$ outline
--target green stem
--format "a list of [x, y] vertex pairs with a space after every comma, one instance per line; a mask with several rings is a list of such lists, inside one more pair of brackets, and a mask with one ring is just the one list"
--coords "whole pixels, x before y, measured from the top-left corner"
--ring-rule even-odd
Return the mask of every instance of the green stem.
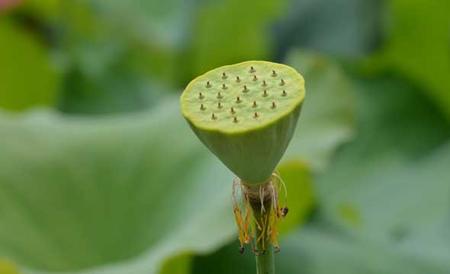
[[267, 241], [266, 245], [267, 245], [265, 252], [256, 256], [256, 264], [257, 274], [275, 274], [275, 273], [274, 252], [272, 246]]
[[[255, 251], [257, 274], [275, 274], [274, 251], [271, 243], [267, 234], [269, 227], [269, 222], [263, 220], [269, 220], [269, 216], [271, 211], [272, 201], [269, 190], [265, 190], [264, 193], [265, 197], [260, 198], [260, 187], [266, 188], [267, 184], [256, 187], [247, 187], [247, 193], [249, 196], [250, 202], [253, 212], [255, 218], [260, 225], [263, 226], [262, 229], [256, 229], [255, 238], [255, 245], [256, 249]], [[264, 201], [263, 204], [265, 210], [261, 212], [261, 199]], [[264, 239], [259, 241], [258, 239]], [[262, 234], [266, 234], [264, 235], [261, 237]]]

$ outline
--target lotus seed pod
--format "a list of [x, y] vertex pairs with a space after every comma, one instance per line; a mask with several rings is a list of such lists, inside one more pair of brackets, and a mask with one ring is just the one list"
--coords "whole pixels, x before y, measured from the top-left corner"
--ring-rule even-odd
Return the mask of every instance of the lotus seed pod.
[[181, 96], [180, 100], [182, 113], [197, 136], [226, 166], [247, 184], [259, 184], [268, 180], [284, 153], [293, 135], [305, 95], [304, 79], [297, 71], [286, 65], [263, 61], [250, 61], [221, 67], [210, 71], [198, 77], [189, 83]]

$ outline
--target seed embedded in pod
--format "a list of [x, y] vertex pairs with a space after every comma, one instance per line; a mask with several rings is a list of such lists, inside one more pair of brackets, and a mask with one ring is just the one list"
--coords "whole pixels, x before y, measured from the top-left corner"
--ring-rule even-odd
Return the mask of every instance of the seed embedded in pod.
[[204, 97], [204, 96], [201, 91], [199, 94], [199, 99], [203, 99]]
[[274, 70], [272, 70], [272, 77], [276, 77], [277, 75], [276, 71]]
[[286, 96], [287, 94], [285, 90], [283, 90], [282, 95], [282, 96]]
[[267, 90], [264, 90], [263, 95], [263, 97], [267, 97], [268, 95]]
[[253, 103], [252, 107], [255, 108], [257, 107], [257, 105], [256, 101], [253, 101]]
[[222, 92], [218, 92], [217, 98], [220, 99], [224, 98], [223, 97], [221, 93]]
[[216, 120], [217, 118], [215, 114], [213, 113], [212, 112], [211, 118], [212, 120]]
[[272, 106], [271, 107], [272, 109], [276, 108], [276, 106], [275, 102], [272, 102]]
[[227, 87], [225, 83], [222, 84], [222, 89], [225, 89], [223, 90], [227, 89]]
[[263, 87], [267, 86], [267, 84], [265, 80], [263, 80], [262, 86], [265, 86]]
[[200, 106], [200, 110], [205, 110], [206, 109], [202, 103]]
[[238, 76], [236, 76], [236, 82], [240, 83], [238, 82], [240, 82], [240, 77]]
[[206, 86], [208, 88], [210, 88], [212, 86], [210, 82], [211, 81], [207, 81]]
[[257, 112], [254, 112], [254, 118], [258, 118], [258, 116], [259, 116]]
[[255, 74], [253, 77], [253, 81], [257, 81], [257, 76]]
[[284, 79], [281, 79], [280, 84], [280, 86], [284, 86], [285, 84], [285, 83]]
[[230, 110], [231, 114], [235, 114], [235, 111], [233, 107], [231, 107]]
[[256, 72], [256, 71], [252, 65], [250, 68], [250, 73], [252, 73]]
[[238, 121], [237, 117], [234, 117], [233, 122], [235, 123], [239, 122]]
[[236, 103], [240, 103], [241, 101], [240, 97], [238, 96], [237, 95], [236, 102]]
[[227, 77], [226, 73], [224, 71], [222, 74], [222, 79], [226, 79]]
[[248, 92], [248, 89], [246, 85], [244, 85], [243, 90], [244, 93]]

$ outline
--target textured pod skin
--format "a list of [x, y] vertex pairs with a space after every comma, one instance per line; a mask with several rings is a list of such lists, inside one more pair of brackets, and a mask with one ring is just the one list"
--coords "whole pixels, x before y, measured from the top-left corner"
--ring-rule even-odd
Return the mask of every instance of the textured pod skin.
[[248, 184], [259, 184], [265, 182], [271, 175], [286, 149], [293, 135], [300, 112], [305, 93], [303, 77], [292, 68], [281, 64], [262, 61], [249, 61], [215, 69], [204, 74], [191, 81], [184, 91], [180, 99], [182, 113], [197, 136], [224, 164], [240, 178]]

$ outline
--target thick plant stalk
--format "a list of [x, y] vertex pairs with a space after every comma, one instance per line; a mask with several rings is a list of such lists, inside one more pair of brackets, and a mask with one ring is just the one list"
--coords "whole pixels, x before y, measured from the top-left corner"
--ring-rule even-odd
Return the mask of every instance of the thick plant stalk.
[[246, 190], [255, 220], [255, 235], [254, 239], [256, 264], [257, 274], [275, 274], [274, 249], [267, 232], [270, 228], [270, 216], [272, 209], [272, 198], [273, 192], [269, 190], [270, 184], [266, 183], [259, 186], [246, 186]]

